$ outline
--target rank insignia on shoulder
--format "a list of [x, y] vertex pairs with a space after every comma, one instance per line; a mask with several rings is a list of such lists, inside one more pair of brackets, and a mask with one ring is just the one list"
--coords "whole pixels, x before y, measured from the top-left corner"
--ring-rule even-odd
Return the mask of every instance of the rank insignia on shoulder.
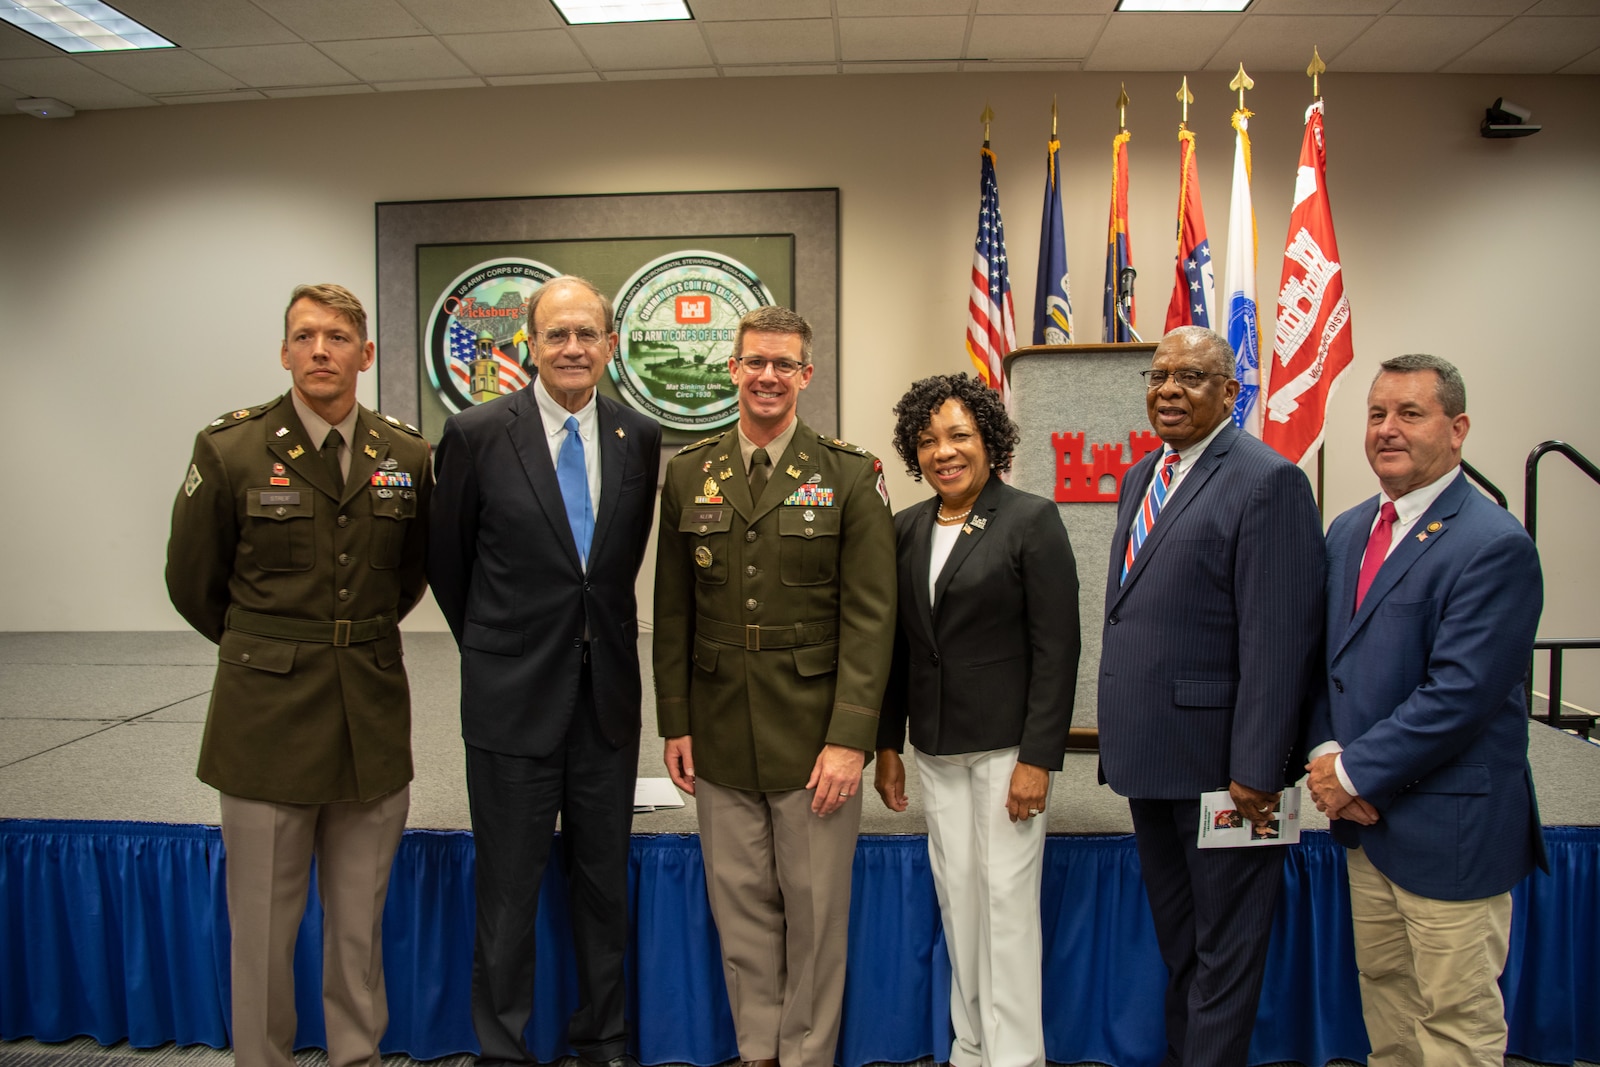
[[296, 459], [305, 454], [306, 450], [304, 446], [297, 444], [288, 452], [289, 458]]
[[399, 419], [386, 415], [382, 417], [391, 424], [397, 426], [402, 425]]
[[226, 420], [220, 417], [210, 422], [209, 427], [215, 427], [223, 425]]
[[192, 462], [183, 486], [186, 497], [192, 497], [194, 493], [200, 486], [203, 482], [203, 478], [195, 464]]

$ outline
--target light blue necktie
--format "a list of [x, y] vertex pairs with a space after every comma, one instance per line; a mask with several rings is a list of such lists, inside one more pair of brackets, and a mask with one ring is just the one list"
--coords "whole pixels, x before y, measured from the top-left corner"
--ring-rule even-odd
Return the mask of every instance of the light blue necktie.
[[594, 518], [586, 466], [584, 449], [576, 417], [569, 415], [564, 423], [567, 435], [558, 453], [557, 475], [570, 525], [582, 564], [586, 568], [594, 526]]

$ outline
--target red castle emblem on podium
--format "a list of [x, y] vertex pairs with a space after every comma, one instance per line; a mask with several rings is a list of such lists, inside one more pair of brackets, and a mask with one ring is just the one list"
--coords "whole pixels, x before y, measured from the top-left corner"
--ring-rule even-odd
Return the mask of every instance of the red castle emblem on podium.
[[[1123, 458], [1124, 448], [1122, 444], [1096, 443], [1090, 446], [1090, 457], [1086, 461], [1084, 451], [1085, 433], [1052, 433], [1052, 442], [1056, 456], [1056, 475], [1055, 498], [1056, 502], [1117, 502], [1124, 473], [1146, 455], [1159, 449], [1162, 443], [1159, 437], [1149, 430], [1128, 432], [1128, 459]], [[1113, 480], [1108, 488], [1102, 489], [1102, 481], [1108, 477]]]

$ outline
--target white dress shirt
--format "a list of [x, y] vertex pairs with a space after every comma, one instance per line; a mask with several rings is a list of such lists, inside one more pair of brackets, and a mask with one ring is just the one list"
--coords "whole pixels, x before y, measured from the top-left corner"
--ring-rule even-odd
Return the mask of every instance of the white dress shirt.
[[935, 588], [937, 580], [963, 529], [965, 524], [942, 525], [935, 522], [931, 543], [930, 569], [928, 578], [929, 586], [929, 602], [932, 606], [935, 601]]
[[558, 467], [560, 450], [568, 435], [564, 421], [571, 415], [577, 418], [579, 436], [583, 445], [585, 465], [592, 510], [598, 516], [601, 478], [600, 456], [598, 445], [598, 422], [597, 391], [593, 392], [587, 404], [577, 412], [569, 412], [553, 398], [543, 385], [542, 380], [536, 377], [532, 387], [546, 434], [553, 467]]
[[[1231, 423], [1231, 418], [1225, 418], [1204, 439], [1177, 452], [1179, 459], [1174, 469], [1172, 479], [1167, 491], [1165, 500], [1170, 500], [1186, 475], [1194, 466], [1223, 428]], [[1159, 456], [1141, 498], [1147, 496], [1151, 487], [1159, 476], [1162, 468], [1162, 460]], [[1130, 526], [1130, 533], [1138, 521], [1139, 514], [1136, 510], [1133, 522]], [[1165, 445], [1161, 451], [1164, 457]]]

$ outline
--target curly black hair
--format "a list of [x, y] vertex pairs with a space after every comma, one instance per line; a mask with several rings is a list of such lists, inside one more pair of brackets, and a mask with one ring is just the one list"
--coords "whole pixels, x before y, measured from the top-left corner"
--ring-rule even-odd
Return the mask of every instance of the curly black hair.
[[992, 470], [999, 474], [1010, 469], [1014, 449], [1019, 439], [1019, 431], [1005, 409], [1002, 397], [979, 378], [962, 373], [951, 375], [936, 375], [915, 381], [893, 409], [897, 419], [893, 435], [894, 446], [913, 479], [921, 481], [922, 476], [917, 453], [918, 438], [930, 423], [933, 413], [952, 397], [959, 400], [972, 415], [979, 429]]

